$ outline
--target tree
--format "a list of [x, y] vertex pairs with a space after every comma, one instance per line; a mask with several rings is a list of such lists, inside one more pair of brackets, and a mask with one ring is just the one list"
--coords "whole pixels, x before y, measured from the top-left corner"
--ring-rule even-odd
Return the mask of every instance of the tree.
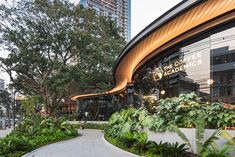
[[79, 87], [84, 90], [88, 89], [96, 92], [100, 92], [109, 89], [113, 83], [113, 77], [112, 73], [115, 62], [125, 43], [124, 38], [121, 37], [118, 29], [116, 23], [112, 20], [102, 16], [98, 16], [93, 10], [87, 10], [83, 8], [78, 10], [78, 14], [80, 15], [79, 22], [79, 26], [78, 28], [82, 44], [80, 46], [79, 64], [81, 69], [87, 69], [82, 71], [82, 78], [80, 81]]
[[37, 113], [41, 111], [42, 99], [40, 96], [32, 96], [30, 97], [29, 97], [23, 100], [21, 106], [21, 108], [24, 112], [26, 117], [27, 116], [33, 116]]
[[112, 66], [125, 41], [120, 36], [117, 28], [114, 22], [107, 18], [98, 16], [94, 11], [75, 6], [67, 1], [63, 0], [21, 0], [9, 6], [1, 5], [0, 10], [0, 33], [1, 37], [0, 41], [2, 48], [10, 52], [8, 58], [0, 58], [1, 66], [9, 75], [12, 83], [12, 86], [25, 95], [38, 95], [42, 97], [48, 114], [54, 113], [61, 103], [62, 98], [72, 94], [85, 92], [85, 89], [94, 90], [94, 89], [103, 90], [111, 84]]

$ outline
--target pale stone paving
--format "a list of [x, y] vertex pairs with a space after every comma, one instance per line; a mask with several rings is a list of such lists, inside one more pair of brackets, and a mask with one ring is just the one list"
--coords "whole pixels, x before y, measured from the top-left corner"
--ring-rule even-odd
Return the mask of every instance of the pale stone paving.
[[137, 156], [121, 150], [113, 146], [103, 139], [103, 134], [101, 131], [97, 130], [92, 130], [86, 129], [88, 130], [83, 130], [78, 132], [83, 135], [82, 136], [69, 140], [60, 142], [43, 147], [38, 149], [23, 156], [24, 157], [139, 157]]
[[2, 130], [0, 130], [0, 138], [2, 138], [9, 134], [12, 130], [11, 127], [10, 129]]

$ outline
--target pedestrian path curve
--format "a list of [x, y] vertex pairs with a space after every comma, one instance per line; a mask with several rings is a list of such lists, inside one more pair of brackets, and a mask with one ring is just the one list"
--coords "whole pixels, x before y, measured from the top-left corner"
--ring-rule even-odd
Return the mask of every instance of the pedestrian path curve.
[[12, 130], [12, 128], [8, 128], [10, 129], [0, 130], [0, 138], [3, 138], [9, 134], [10, 134], [10, 133]]
[[102, 131], [97, 130], [93, 130], [85, 129], [87, 130], [82, 130], [78, 132], [82, 135], [81, 136], [73, 139], [56, 143], [45, 146], [35, 150], [23, 156], [24, 157], [137, 157], [139, 156], [124, 151], [108, 143], [108, 142], [104, 140]]

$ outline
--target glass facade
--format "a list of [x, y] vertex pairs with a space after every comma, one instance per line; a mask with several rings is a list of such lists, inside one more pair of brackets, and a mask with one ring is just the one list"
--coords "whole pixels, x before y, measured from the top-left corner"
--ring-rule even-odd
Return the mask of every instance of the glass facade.
[[77, 111], [79, 120], [86, 120], [91, 121], [89, 120], [97, 121], [101, 121], [108, 120], [109, 117], [115, 112], [125, 107], [124, 105], [126, 104], [126, 96], [125, 92], [124, 92], [117, 95], [107, 96], [95, 97], [91, 98], [87, 98], [81, 99], [77, 101], [78, 110]]
[[149, 97], [155, 100], [158, 100], [162, 98], [178, 96], [179, 94], [184, 93], [194, 92], [201, 97], [201, 101], [208, 102], [215, 101], [219, 101], [234, 104], [235, 102], [235, 30], [234, 23], [222, 26], [218, 28], [192, 38], [192, 39], [183, 42], [158, 55], [145, 65], [134, 77], [134, 82], [135, 92], [140, 97]]
[[212, 78], [214, 82], [211, 89], [212, 93], [212, 100], [215, 101], [220, 101], [230, 103], [235, 103], [235, 27], [232, 27], [232, 28], [224, 30], [224, 31], [216, 33], [212, 35], [211, 36], [211, 68]]

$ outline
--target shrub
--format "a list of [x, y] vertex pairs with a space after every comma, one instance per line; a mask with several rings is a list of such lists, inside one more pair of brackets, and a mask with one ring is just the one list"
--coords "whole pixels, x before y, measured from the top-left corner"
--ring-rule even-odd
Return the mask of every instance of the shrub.
[[146, 153], [147, 157], [153, 157], [157, 156], [166, 157], [184, 157], [188, 156], [189, 153], [188, 152], [187, 153], [188, 149], [185, 144], [180, 144], [176, 142], [177, 143], [166, 143], [168, 142], [162, 143], [161, 141], [158, 145], [156, 142], [152, 142], [150, 146], [149, 144], [148, 151]]
[[14, 135], [11, 136], [8, 136], [0, 140], [0, 153], [1, 155], [5, 155], [10, 153], [19, 152], [23, 152], [29, 150], [31, 150], [33, 147], [31, 143], [30, 144], [27, 138], [23, 136], [19, 137]]
[[175, 125], [179, 127], [190, 128], [195, 127], [195, 121], [196, 121], [199, 114], [205, 114], [206, 116], [205, 115], [206, 128], [221, 128], [234, 126], [235, 122], [235, 110], [229, 109], [224, 108], [222, 103], [218, 103], [206, 104], [200, 102], [199, 99], [196, 94], [192, 93], [188, 94], [182, 94], [177, 97], [162, 99], [160, 100], [158, 105], [155, 107], [155, 111], [153, 115], [153, 119], [152, 128], [150, 128], [154, 131], [163, 132], [167, 130], [168, 130], [170, 125]]
[[129, 131], [132, 133], [139, 130], [141, 131], [145, 128], [147, 128], [151, 127], [151, 124], [153, 120], [151, 116], [148, 114], [147, 110], [143, 108], [137, 109], [131, 108], [129, 108], [125, 110], [122, 110], [119, 112], [114, 113], [110, 118], [109, 121], [109, 126], [106, 130], [106, 134], [109, 136], [114, 137], [118, 137], [120, 138], [124, 134]]
[[[153, 157], [157, 156], [174, 157], [195, 156], [194, 154], [186, 152], [190, 149], [192, 153], [192, 148], [186, 136], [182, 133], [178, 127], [196, 127], [196, 143], [199, 157], [205, 154], [210, 156], [223, 155], [226, 157], [231, 150], [229, 146], [221, 149], [214, 146], [214, 142], [217, 138], [216, 134], [221, 133], [228, 138], [229, 144], [234, 144], [234, 140], [227, 134], [219, 130], [215, 131], [206, 141], [203, 141], [203, 135], [205, 127], [214, 128], [218, 128], [228, 126], [233, 126], [235, 123], [235, 110], [225, 109], [221, 103], [214, 103], [210, 105], [201, 103], [195, 93], [191, 93], [189, 94], [182, 94], [178, 97], [162, 99], [156, 107], [153, 115], [149, 114], [146, 109], [142, 108], [138, 109], [130, 108], [114, 113], [109, 120], [109, 126], [105, 130], [105, 137], [115, 145], [128, 151], [141, 155], [145, 155]], [[185, 144], [181, 144], [176, 143], [172, 144], [168, 143], [157, 143], [152, 141], [148, 141], [147, 133], [143, 132], [147, 129], [150, 129], [154, 131], [175, 131], [185, 142]]]
[[165, 154], [166, 150], [168, 146], [168, 143], [162, 143], [162, 140], [158, 145], [156, 142], [152, 142], [152, 143], [153, 144], [149, 145], [148, 150], [146, 153], [147, 157], [164, 156], [162, 155]]
[[151, 144], [151, 141], [148, 141], [148, 137], [147, 133], [139, 131], [138, 131], [134, 133], [134, 138], [135, 140], [133, 144], [133, 150], [139, 154], [141, 154], [145, 153], [148, 149], [148, 145]]
[[[121, 148], [136, 154], [141, 155], [147, 155], [152, 157], [154, 156], [175, 157], [180, 157], [185, 155], [186, 153], [187, 148], [185, 148], [186, 144], [180, 145], [178, 143], [174, 144], [164, 143], [165, 144], [160, 143], [159, 145], [156, 143], [152, 141], [148, 141], [148, 136], [146, 132], [144, 132], [147, 128], [151, 128], [151, 124], [153, 121], [152, 117], [151, 117], [145, 109], [141, 108], [140, 109], [128, 108], [130, 109], [123, 110], [119, 112], [114, 113], [111, 117], [109, 121], [109, 125], [105, 131], [105, 135], [106, 139], [115, 145]], [[177, 154], [176, 156], [174, 153], [175, 151]], [[168, 151], [168, 149], [170, 150], [172, 151]]]
[[176, 125], [180, 127], [192, 127], [194, 126], [194, 122], [197, 118], [198, 113], [202, 112], [200, 111], [201, 105], [199, 104], [199, 100], [196, 94], [192, 93], [188, 94], [180, 94], [179, 97], [175, 97], [171, 98], [161, 99], [155, 109], [154, 118], [154, 123], [152, 128], [153, 130], [163, 132], [161, 131], [166, 131], [170, 125]]
[[8, 157], [12, 156], [13, 157], [17, 157], [23, 155], [23, 154], [41, 146], [46, 144], [65, 139], [73, 137], [77, 135], [77, 130], [71, 125], [67, 123], [64, 119], [60, 118], [60, 119], [48, 117], [43, 117], [38, 116], [30, 118], [25, 118], [18, 127], [17, 127], [6, 137], [2, 139], [0, 139], [0, 156], [3, 157], [7, 156]]
[[[82, 124], [84, 129], [92, 129], [105, 130], [108, 126], [108, 124], [106, 123], [84, 123]], [[74, 125], [74, 127], [79, 128], [81, 127], [81, 124], [78, 124]]]
[[229, 127], [235, 126], [235, 110], [227, 109], [223, 107], [225, 106], [221, 103], [213, 103], [210, 105], [208, 105], [204, 108], [205, 112], [205, 118], [206, 124], [208, 128], [213, 128], [223, 127], [231, 126]]

